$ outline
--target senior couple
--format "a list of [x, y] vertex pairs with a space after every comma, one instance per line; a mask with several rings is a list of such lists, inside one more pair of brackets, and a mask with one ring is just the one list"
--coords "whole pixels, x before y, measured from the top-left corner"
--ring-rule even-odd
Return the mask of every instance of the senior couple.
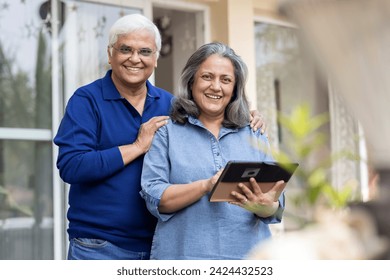
[[111, 68], [104, 77], [77, 89], [68, 102], [66, 111], [54, 140], [59, 149], [57, 164], [62, 179], [70, 185], [68, 218], [69, 222], [68, 232], [70, 242], [67, 259], [244, 259], [253, 247], [271, 236], [269, 224], [280, 222], [284, 206], [284, 181], [277, 182], [270, 191], [263, 193], [255, 180], [250, 181], [251, 188], [240, 184], [241, 192], [233, 192], [236, 201], [232, 203], [223, 202], [215, 203], [209, 202], [209, 194], [228, 160], [263, 161], [272, 161], [267, 138], [260, 130], [264, 125], [257, 111], [251, 113], [245, 91], [247, 67], [240, 57], [228, 46], [220, 43], [211, 43], [201, 46], [188, 60], [182, 72], [179, 89], [175, 96], [160, 88], [153, 86], [148, 80], [156, 67], [161, 43], [161, 38], [157, 27], [143, 15], [133, 14], [121, 18], [111, 27], [107, 52]]

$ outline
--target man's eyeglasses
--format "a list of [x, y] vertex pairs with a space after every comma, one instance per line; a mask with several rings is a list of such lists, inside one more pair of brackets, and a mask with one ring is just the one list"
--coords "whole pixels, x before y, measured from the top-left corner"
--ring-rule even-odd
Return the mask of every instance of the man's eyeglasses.
[[131, 47], [127, 46], [122, 46], [119, 48], [117, 48], [113, 46], [110, 46], [114, 49], [124, 55], [130, 55], [132, 56], [135, 50], [137, 52], [139, 56], [148, 57], [149, 57], [156, 52], [151, 49], [147, 48], [142, 48], [137, 50]]

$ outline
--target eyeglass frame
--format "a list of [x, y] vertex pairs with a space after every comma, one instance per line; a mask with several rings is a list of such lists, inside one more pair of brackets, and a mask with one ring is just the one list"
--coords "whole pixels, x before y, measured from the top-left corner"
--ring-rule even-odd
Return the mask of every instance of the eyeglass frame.
[[[128, 46], [122, 46], [119, 48], [114, 47], [114, 45], [110, 45], [109, 47], [110, 47], [117, 51], [121, 54], [124, 55], [128, 55], [133, 56], [135, 50], [137, 52], [138, 56], [146, 57], [146, 58], [150, 57], [158, 51], [156, 50], [153, 51], [153, 50], [149, 48], [144, 48], [136, 49], [132, 47]], [[143, 54], [142, 55], [142, 51], [151, 51], [146, 54], [148, 55]], [[123, 49], [128, 49], [126, 50]]]

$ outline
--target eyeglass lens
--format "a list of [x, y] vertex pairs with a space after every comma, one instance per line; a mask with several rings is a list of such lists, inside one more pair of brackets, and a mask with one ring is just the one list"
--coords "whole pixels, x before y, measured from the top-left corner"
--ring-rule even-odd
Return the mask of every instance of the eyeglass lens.
[[121, 53], [125, 55], [130, 54], [132, 55], [135, 50], [139, 55], [147, 57], [152, 55], [154, 51], [148, 48], [142, 48], [138, 50], [133, 49], [132, 47], [126, 46], [122, 46], [118, 49], [112, 46], [113, 48], [117, 50]]

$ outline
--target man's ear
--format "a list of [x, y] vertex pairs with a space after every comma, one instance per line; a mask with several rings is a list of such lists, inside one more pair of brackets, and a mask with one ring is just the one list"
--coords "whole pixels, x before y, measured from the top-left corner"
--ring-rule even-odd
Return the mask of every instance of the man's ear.
[[111, 54], [110, 49], [111, 48], [107, 47], [108, 62], [108, 64], [111, 64]]

